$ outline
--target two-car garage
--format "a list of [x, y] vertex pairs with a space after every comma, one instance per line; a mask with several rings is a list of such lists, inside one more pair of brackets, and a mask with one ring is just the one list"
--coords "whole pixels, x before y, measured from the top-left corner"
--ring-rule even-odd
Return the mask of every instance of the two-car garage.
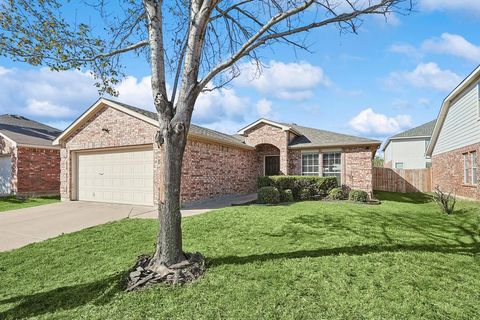
[[153, 153], [151, 145], [149, 148], [131, 149], [121, 149], [96, 152], [80, 152], [76, 154], [76, 159], [77, 175], [76, 180], [77, 200], [117, 203], [141, 205], [153, 205]]

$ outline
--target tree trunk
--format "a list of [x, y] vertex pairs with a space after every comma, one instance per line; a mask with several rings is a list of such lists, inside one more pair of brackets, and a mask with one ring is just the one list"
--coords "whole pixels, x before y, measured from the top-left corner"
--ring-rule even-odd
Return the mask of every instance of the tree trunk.
[[[163, 165], [161, 174], [162, 188], [160, 191], [158, 214], [159, 214], [159, 230], [156, 251], [152, 261], [152, 270], [172, 265], [184, 260], [185, 256], [182, 249], [182, 239], [181, 224], [180, 201], [181, 172], [183, 156], [186, 142], [186, 135], [185, 130], [177, 130], [178, 124], [175, 127], [164, 131], [164, 142], [161, 148], [162, 159]], [[186, 128], [182, 124], [181, 128]]]

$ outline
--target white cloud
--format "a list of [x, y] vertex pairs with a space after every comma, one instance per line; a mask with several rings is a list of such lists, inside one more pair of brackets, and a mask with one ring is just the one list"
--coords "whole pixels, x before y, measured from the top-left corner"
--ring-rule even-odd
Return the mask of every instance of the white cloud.
[[257, 112], [260, 117], [269, 117], [271, 114], [273, 102], [269, 100], [264, 98], [256, 102], [256, 108]]
[[70, 121], [65, 121], [59, 120], [61, 121], [49, 121], [45, 122], [45, 124], [54, 128], [62, 130], [66, 129], [67, 127], [71, 125], [72, 122]]
[[447, 33], [443, 33], [440, 37], [433, 37], [425, 40], [418, 48], [408, 44], [397, 43], [389, 47], [389, 51], [397, 53], [404, 54], [413, 58], [418, 59], [430, 53], [444, 54], [451, 55], [473, 62], [478, 63], [480, 60], [480, 47], [470, 42], [461, 35]]
[[478, 63], [480, 60], [480, 47], [473, 44], [468, 41], [463, 37], [459, 35], [447, 33], [443, 33], [439, 38], [434, 38], [426, 40], [422, 45], [422, 51], [454, 55], [455, 56], [474, 62]]
[[460, 10], [466, 13], [471, 13], [480, 14], [480, 1], [474, 0], [420, 0], [420, 5], [422, 9], [427, 10]]
[[292, 63], [286, 63], [274, 61], [270, 61], [268, 65], [260, 71], [252, 64], [247, 63], [240, 65], [241, 75], [235, 80], [235, 84], [246, 87], [252, 87], [261, 93], [265, 95], [283, 99], [296, 100], [304, 100], [313, 96], [313, 89], [318, 86], [329, 87], [332, 83], [325, 74], [322, 68], [318, 67], [306, 62]]
[[412, 71], [392, 72], [386, 81], [387, 86], [392, 87], [397, 87], [402, 84], [406, 83], [418, 88], [424, 88], [447, 92], [453, 89], [462, 79], [459, 75], [447, 69], [443, 70], [436, 63], [430, 62], [428, 63], [421, 63]]
[[424, 55], [420, 52], [420, 50], [413, 46], [409, 44], [394, 44], [390, 46], [388, 50], [391, 52], [402, 54], [409, 56], [416, 59]]
[[24, 112], [31, 115], [37, 116], [41, 116], [48, 115], [53, 118], [64, 118], [72, 115], [73, 111], [68, 107], [59, 105], [48, 101], [41, 101], [34, 99], [27, 99], [27, 105], [25, 109], [24, 107]]
[[119, 94], [117, 98], [121, 102], [144, 108], [151, 110], [153, 109], [153, 99], [151, 87], [151, 76], [147, 76], [139, 79], [133, 76], [128, 76], [122, 80], [116, 88]]
[[354, 130], [363, 134], [378, 135], [384, 136], [393, 134], [401, 131], [411, 126], [412, 120], [409, 115], [398, 115], [394, 117], [389, 117], [383, 114], [377, 113], [371, 108], [366, 108], [368, 109], [363, 110], [356, 116], [350, 120], [349, 124]]
[[72, 117], [81, 113], [98, 98], [98, 93], [94, 85], [94, 80], [88, 72], [71, 71], [57, 72], [52, 71], [47, 68], [41, 68], [21, 69], [0, 67], [0, 112], [15, 114], [25, 114], [37, 120], [47, 122], [53, 119], [71, 120]]
[[4, 75], [10, 72], [12, 71], [8, 69], [1, 66], [0, 67], [0, 76]]

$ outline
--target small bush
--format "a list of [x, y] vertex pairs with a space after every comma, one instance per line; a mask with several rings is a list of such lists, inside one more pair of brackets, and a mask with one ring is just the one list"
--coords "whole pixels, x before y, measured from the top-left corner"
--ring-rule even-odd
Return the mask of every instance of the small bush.
[[265, 204], [275, 204], [280, 202], [280, 193], [278, 189], [274, 187], [268, 186], [267, 187], [263, 187], [258, 190], [258, 203]]
[[285, 189], [287, 190], [282, 190], [280, 194], [280, 198], [281, 202], [293, 202], [294, 200], [293, 194], [291, 189]]
[[354, 189], [349, 192], [349, 199], [350, 201], [361, 202], [367, 202], [368, 200], [368, 193], [364, 191], [360, 190], [356, 190]]
[[451, 194], [453, 193], [452, 192], [446, 193], [441, 190], [439, 186], [436, 186], [433, 197], [435, 202], [438, 204], [443, 213], [448, 214], [452, 214], [454, 211], [455, 206], [456, 202], [456, 196]]
[[343, 200], [345, 199], [345, 195], [343, 189], [339, 187], [335, 188], [334, 187], [331, 191], [330, 189], [329, 195], [328, 197], [333, 200]]
[[304, 188], [300, 190], [299, 196], [300, 200], [304, 201], [312, 199], [312, 194], [310, 188]]

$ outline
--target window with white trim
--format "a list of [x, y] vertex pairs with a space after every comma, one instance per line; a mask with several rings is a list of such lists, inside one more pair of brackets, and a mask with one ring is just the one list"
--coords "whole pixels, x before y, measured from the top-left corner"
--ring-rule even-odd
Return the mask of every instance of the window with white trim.
[[477, 172], [478, 160], [477, 153], [476, 151], [471, 153], [472, 163], [472, 184], [478, 184], [478, 177]]
[[307, 154], [302, 154], [302, 175], [309, 176], [318, 176], [319, 174], [319, 154], [317, 153], [305, 153]]
[[341, 168], [342, 170], [341, 161], [341, 153], [340, 153], [334, 152], [336, 153], [326, 153], [322, 154], [323, 158], [323, 176], [333, 176], [337, 178], [338, 185], [342, 183], [341, 178]]
[[463, 153], [464, 161], [464, 184], [469, 184], [470, 180], [470, 158], [469, 153], [465, 153], [464, 155]]

